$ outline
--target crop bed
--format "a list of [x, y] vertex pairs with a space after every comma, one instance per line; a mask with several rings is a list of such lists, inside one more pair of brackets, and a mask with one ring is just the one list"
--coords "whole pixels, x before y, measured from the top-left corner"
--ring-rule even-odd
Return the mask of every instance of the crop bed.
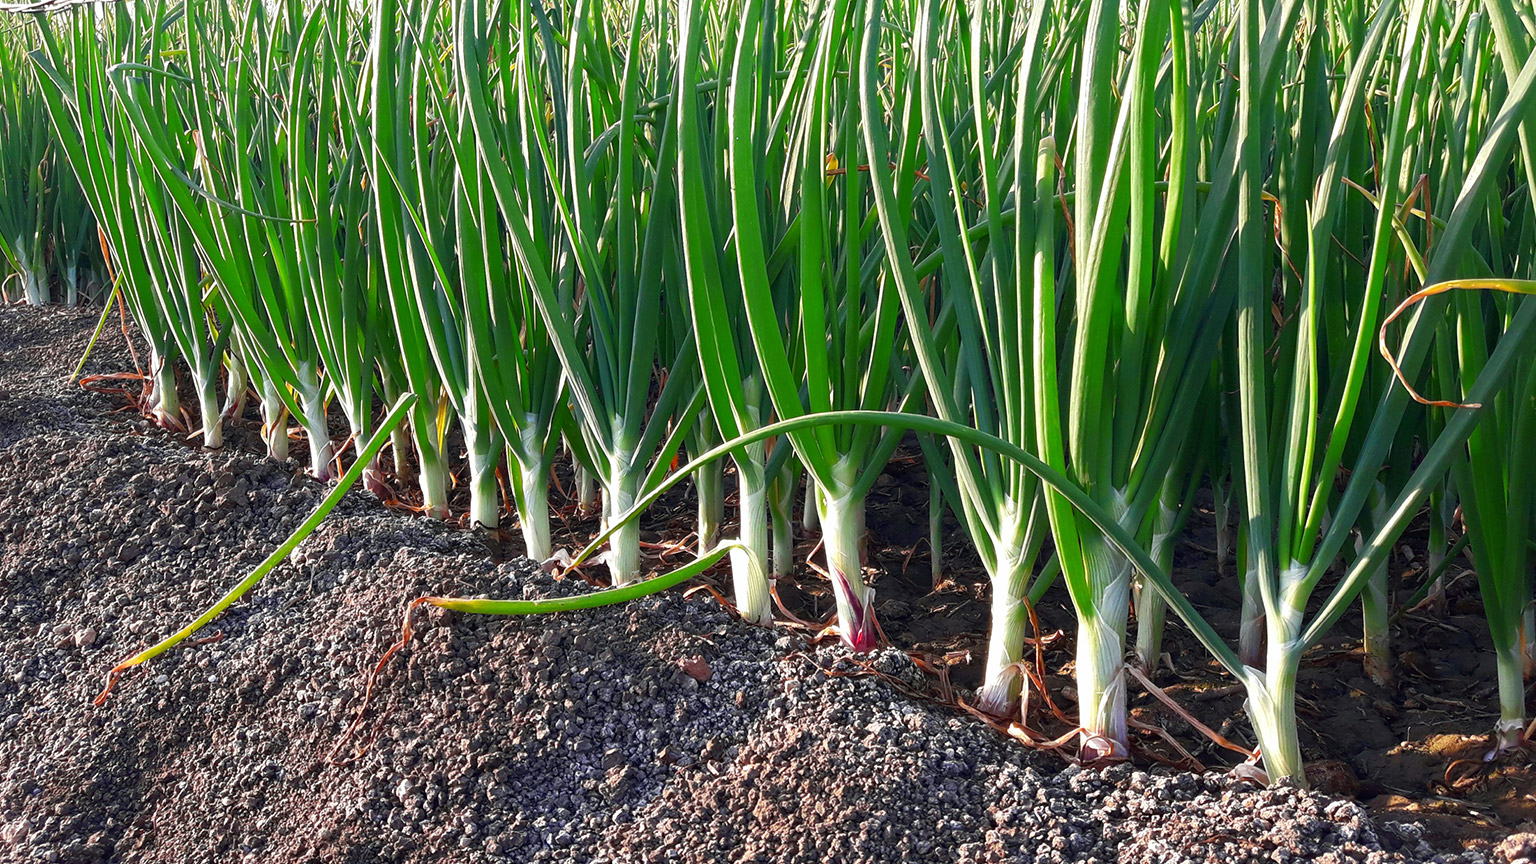
[[[264, 460], [255, 431], [235, 423], [222, 451], [204, 452], [123, 409], [120, 399], [65, 383], [95, 323], [93, 312], [0, 309], [0, 858], [55, 861], [1257, 861], [1511, 861], [1532, 853], [1532, 836], [1515, 834], [1531, 797], [1528, 767], [1511, 763], [1453, 802], [1441, 787], [1353, 789], [1375, 805], [1282, 786], [1263, 790], [1234, 776], [1188, 727], [1138, 695], [1134, 716], [1163, 725], [1217, 770], [1201, 775], [1128, 764], [1088, 772], [1022, 746], [934, 697], [939, 684], [894, 647], [854, 661], [845, 648], [739, 622], [706, 594], [669, 592], [623, 605], [529, 621], [432, 612], [406, 657], [386, 669], [364, 723], [345, 741], [371, 666], [397, 637], [404, 600], [426, 593], [536, 598], [588, 591], [579, 579], [557, 579], [522, 559], [502, 560], [486, 536], [389, 508], [357, 491], [253, 592], [200, 635], [126, 677], [101, 708], [90, 703], [114, 662], [191, 619], [281, 542], [321, 498], [321, 487], [290, 466]], [[1445, 718], [1388, 744], [1409, 707], [1368, 722], [1331, 720], [1327, 739], [1307, 738], [1308, 757], [1340, 755], [1339, 774], [1408, 761], [1428, 777], [1455, 756], [1434, 752], [1444, 728], [1481, 729], [1472, 709], [1455, 712], [1454, 670], [1403, 664], [1407, 700]], [[944, 592], [919, 592], [877, 515], [871, 517], [873, 562], [890, 564], [877, 608], [898, 647], [931, 650], [984, 644], [980, 617], [951, 616], [951, 632], [903, 624], [922, 604], [964, 604], [986, 577], [959, 557]], [[1170, 691], [1227, 734], [1246, 737], [1238, 706], [1169, 634], [1183, 677], [1165, 676]], [[1302, 700], [1322, 710], [1347, 711], [1357, 667], [1323, 659], [1302, 683]], [[89, 362], [96, 372], [132, 367], [115, 319]], [[1054, 670], [1073, 656], [1064, 638], [1046, 654]], [[1424, 625], [1399, 621], [1406, 656]], [[899, 474], [877, 488], [899, 500], [904, 483]], [[1044, 629], [1069, 611], [1043, 605]], [[955, 684], [974, 679], [974, 667], [959, 665]], [[1457, 651], [1440, 651], [1433, 663], [1456, 663]]]

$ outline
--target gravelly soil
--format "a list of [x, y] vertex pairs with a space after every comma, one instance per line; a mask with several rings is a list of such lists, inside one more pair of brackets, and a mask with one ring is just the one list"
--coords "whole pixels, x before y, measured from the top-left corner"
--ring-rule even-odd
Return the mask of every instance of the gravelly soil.
[[[837, 649], [809, 647], [797, 633], [742, 626], [705, 595], [664, 594], [622, 606], [532, 620], [424, 613], [418, 640], [384, 674], [370, 717], [332, 765], [327, 758], [358, 709], [366, 672], [397, 636], [403, 603], [423, 593], [540, 598], [589, 590], [518, 560], [496, 564], [480, 536], [397, 512], [354, 492], [291, 559], [201, 635], [223, 637], [175, 649], [127, 676], [102, 708], [90, 704], [111, 664], [189, 621], [276, 546], [323, 494], [290, 465], [270, 464], [238, 430], [222, 452], [202, 452], [64, 381], [94, 320], [82, 312], [0, 310], [0, 817], [0, 860], [323, 862], [414, 861], [765, 861], [1486, 862], [1484, 854], [1432, 848], [1415, 825], [1372, 820], [1356, 803], [1288, 789], [1261, 790], [1227, 777], [1145, 772], [1126, 766], [1090, 773], [1023, 749], [972, 719], [900, 693], [889, 678], [919, 690], [929, 685], [905, 654], [889, 649], [868, 661], [886, 677], [865, 674]], [[101, 372], [132, 368], [117, 335], [92, 361]]]

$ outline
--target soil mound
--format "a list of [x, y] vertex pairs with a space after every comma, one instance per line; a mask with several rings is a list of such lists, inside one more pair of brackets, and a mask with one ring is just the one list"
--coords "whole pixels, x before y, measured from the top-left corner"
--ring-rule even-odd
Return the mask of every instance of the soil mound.
[[[200, 635], [126, 676], [104, 707], [91, 706], [107, 668], [193, 619], [274, 548], [320, 500], [322, 487], [258, 455], [254, 435], [234, 430], [224, 451], [203, 453], [144, 423], [113, 398], [65, 382], [95, 319], [83, 312], [0, 309], [0, 851], [0, 861], [200, 861], [943, 862], [1410, 861], [1483, 862], [1483, 855], [1434, 849], [1415, 825], [1373, 820], [1356, 803], [1288, 789], [1263, 790], [1227, 777], [1145, 772], [1126, 766], [1090, 773], [1026, 750], [971, 719], [907, 694], [930, 686], [910, 660], [894, 649], [863, 658], [808, 645], [798, 633], [743, 626], [707, 596], [671, 592], [617, 607], [526, 620], [423, 613], [416, 641], [387, 668], [364, 724], [328, 758], [359, 709], [367, 671], [398, 636], [403, 603], [424, 593], [536, 598], [591, 590], [580, 579], [559, 580], [523, 560], [497, 561], [482, 536], [392, 510], [357, 491], [280, 568]], [[127, 353], [104, 347], [91, 364], [104, 372], [133, 367]]]

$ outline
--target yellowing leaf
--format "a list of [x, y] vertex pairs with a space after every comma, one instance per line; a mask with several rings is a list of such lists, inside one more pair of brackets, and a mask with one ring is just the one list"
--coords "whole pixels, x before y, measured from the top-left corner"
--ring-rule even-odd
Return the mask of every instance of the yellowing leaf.
[[1395, 356], [1387, 346], [1387, 327], [1409, 308], [1430, 297], [1456, 290], [1490, 290], [1513, 294], [1536, 296], [1536, 281], [1508, 279], [1460, 279], [1441, 282], [1424, 288], [1406, 298], [1383, 322], [1379, 331], [1379, 351], [1393, 371], [1394, 375], [1414, 400], [1426, 406], [1456, 408], [1480, 408], [1482, 404], [1428, 399], [1419, 394], [1407, 380], [1399, 366]]

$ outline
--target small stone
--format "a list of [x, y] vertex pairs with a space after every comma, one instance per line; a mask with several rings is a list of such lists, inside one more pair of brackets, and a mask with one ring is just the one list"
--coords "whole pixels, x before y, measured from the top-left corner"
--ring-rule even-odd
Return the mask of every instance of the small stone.
[[1499, 843], [1494, 850], [1494, 860], [1517, 864], [1522, 861], [1528, 861], [1536, 859], [1536, 833], [1517, 833], [1511, 835]]
[[74, 642], [76, 647], [82, 649], [88, 649], [94, 645], [98, 637], [98, 631], [93, 627], [88, 626], [78, 631], [74, 636]]
[[0, 840], [13, 845], [26, 838], [31, 830], [31, 822], [24, 817], [16, 821], [5, 825], [0, 831]]
[[700, 655], [679, 660], [679, 665], [684, 673], [695, 680], [702, 683], [711, 679], [713, 673], [708, 663]]
[[1338, 760], [1318, 760], [1307, 764], [1305, 770], [1308, 783], [1313, 789], [1342, 797], [1350, 797], [1355, 795], [1359, 787], [1359, 781], [1346, 763]]

